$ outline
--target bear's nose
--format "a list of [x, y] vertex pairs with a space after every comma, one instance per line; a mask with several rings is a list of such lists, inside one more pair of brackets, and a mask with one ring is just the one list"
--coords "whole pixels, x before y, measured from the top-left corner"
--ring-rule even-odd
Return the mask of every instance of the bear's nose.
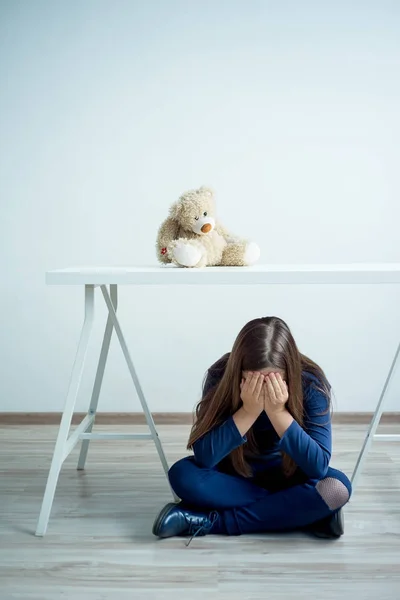
[[201, 228], [201, 232], [206, 233], [208, 233], [212, 228], [211, 224], [207, 223], [208, 224], [204, 224]]

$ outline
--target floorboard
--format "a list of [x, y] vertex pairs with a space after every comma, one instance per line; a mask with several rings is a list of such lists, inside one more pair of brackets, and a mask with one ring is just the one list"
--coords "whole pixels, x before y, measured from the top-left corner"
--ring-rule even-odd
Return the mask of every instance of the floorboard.
[[[395, 442], [375, 442], [354, 495], [345, 512], [346, 530], [344, 537], [335, 542], [318, 540], [301, 533], [234, 537], [211, 536], [195, 539], [187, 549], [182, 539], [156, 540], [151, 533], [153, 519], [162, 505], [172, 499], [153, 444], [149, 441], [93, 441], [90, 446], [86, 471], [76, 472], [79, 447], [75, 448], [65, 463], [60, 478], [47, 535], [43, 538], [35, 538], [34, 533], [55, 440], [57, 428], [51, 425], [16, 426], [6, 425], [0, 429], [0, 599], [62, 600], [174, 600], [178, 597], [184, 600], [256, 600], [318, 597], [327, 600], [398, 600], [400, 595], [400, 445]], [[334, 456], [331, 464], [351, 475], [367, 426], [350, 424], [334, 426]], [[183, 425], [165, 425], [158, 428], [170, 464], [183, 455], [189, 428]], [[400, 433], [400, 425], [381, 426], [380, 433]], [[117, 427], [100, 425], [96, 430], [115, 431]], [[132, 431], [131, 425], [118, 427], [118, 431]], [[146, 432], [145, 427], [136, 425], [135, 430]]]

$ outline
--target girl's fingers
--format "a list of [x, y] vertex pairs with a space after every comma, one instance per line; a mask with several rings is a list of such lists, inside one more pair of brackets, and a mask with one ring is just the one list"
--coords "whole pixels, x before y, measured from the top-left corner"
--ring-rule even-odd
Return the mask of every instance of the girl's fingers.
[[246, 378], [242, 377], [240, 386], [242, 391], [246, 390], [248, 386], [248, 378]]
[[266, 380], [267, 391], [269, 398], [272, 402], [276, 402], [277, 400], [274, 387], [271, 381], [269, 375]]
[[258, 379], [256, 383], [255, 392], [254, 390], [254, 395], [258, 398], [261, 392], [263, 384], [264, 384], [264, 379], [262, 375], [259, 375]]
[[286, 384], [283, 379], [281, 375], [278, 373], [276, 376], [277, 381], [280, 387], [281, 392], [284, 397], [287, 393], [287, 388]]
[[268, 377], [274, 389], [275, 393], [276, 396], [279, 397], [281, 393], [281, 389], [276, 376], [274, 373], [270, 373]]
[[258, 381], [261, 376], [259, 372], [254, 372], [251, 377], [250, 383], [249, 386], [249, 391], [253, 394], [254, 394]]
[[268, 401], [269, 399], [269, 395], [268, 391], [267, 384], [266, 380], [264, 379], [263, 383], [262, 390], [264, 401], [264, 403]]

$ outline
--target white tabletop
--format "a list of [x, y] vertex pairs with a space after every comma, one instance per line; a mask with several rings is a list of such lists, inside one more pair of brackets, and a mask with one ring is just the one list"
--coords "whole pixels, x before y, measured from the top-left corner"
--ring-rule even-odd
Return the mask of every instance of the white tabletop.
[[251, 267], [209, 267], [201, 269], [189, 269], [172, 266], [124, 267], [76, 267], [46, 272], [46, 283], [52, 285], [105, 285], [110, 284], [131, 285], [234, 285], [273, 284], [377, 284], [400, 283], [400, 263], [385, 263], [377, 264], [356, 263], [348, 264], [281, 265], [277, 264], [265, 265], [258, 265]]

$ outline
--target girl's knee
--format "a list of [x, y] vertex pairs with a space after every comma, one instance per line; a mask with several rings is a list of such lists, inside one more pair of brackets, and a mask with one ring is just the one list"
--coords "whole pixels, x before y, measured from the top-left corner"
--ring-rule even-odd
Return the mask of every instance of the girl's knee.
[[171, 466], [168, 472], [168, 477], [171, 485], [176, 492], [175, 487], [177, 485], [182, 481], [187, 478], [190, 467], [188, 464], [188, 458], [183, 458], [175, 463]]
[[329, 475], [316, 483], [316, 489], [319, 494], [327, 505], [329, 509], [333, 511], [338, 510], [344, 506], [349, 500], [351, 496], [352, 488], [351, 483], [346, 475], [337, 470], [335, 473], [329, 473]]
[[175, 463], [169, 470], [168, 475], [171, 486], [177, 495], [183, 500], [194, 503], [202, 501], [207, 488], [207, 470], [200, 467], [193, 461], [191, 457], [187, 457]]

